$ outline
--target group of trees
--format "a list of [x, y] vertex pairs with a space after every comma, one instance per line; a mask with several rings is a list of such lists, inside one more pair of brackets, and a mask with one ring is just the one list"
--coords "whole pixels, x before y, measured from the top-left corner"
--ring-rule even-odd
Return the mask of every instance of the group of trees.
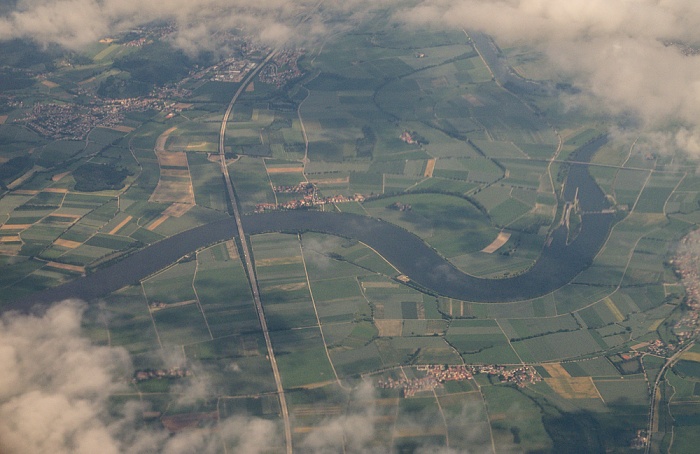
[[106, 164], [87, 163], [79, 167], [73, 172], [73, 176], [76, 182], [74, 190], [88, 192], [113, 189], [111, 190], [124, 188], [124, 179], [130, 174], [127, 169]]

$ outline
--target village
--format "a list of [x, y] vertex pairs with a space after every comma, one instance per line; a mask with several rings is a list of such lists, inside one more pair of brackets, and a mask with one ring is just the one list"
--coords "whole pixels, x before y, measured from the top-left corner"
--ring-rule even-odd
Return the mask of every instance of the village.
[[303, 75], [297, 64], [298, 59], [303, 55], [303, 50], [288, 50], [277, 53], [272, 60], [260, 73], [259, 78], [261, 82], [273, 85], [280, 87], [289, 81], [299, 78]]
[[154, 379], [159, 379], [182, 378], [190, 375], [189, 370], [178, 367], [167, 369], [153, 369], [139, 370], [135, 371], [132, 381], [133, 383], [137, 383]]
[[57, 140], [62, 139], [83, 140], [92, 129], [98, 126], [110, 128], [120, 125], [124, 119], [123, 114], [127, 112], [145, 111], [150, 109], [161, 110], [164, 106], [163, 101], [155, 98], [131, 98], [127, 99], [95, 101], [92, 105], [86, 108], [71, 104], [39, 103], [35, 104], [31, 112], [20, 118], [15, 120], [16, 123], [23, 123], [36, 132], [45, 137]]
[[363, 202], [366, 197], [361, 194], [355, 194], [351, 196], [338, 195], [326, 197], [320, 197], [317, 187], [312, 183], [306, 182], [302, 182], [294, 186], [273, 186], [274, 193], [287, 194], [300, 194], [301, 198], [292, 200], [282, 203], [257, 203], [254, 213], [261, 213], [267, 211], [308, 209], [322, 207], [327, 204], [354, 202]]
[[420, 392], [431, 391], [449, 381], [460, 381], [472, 379], [476, 374], [483, 374], [495, 377], [501, 382], [514, 384], [521, 388], [530, 383], [540, 382], [542, 378], [532, 366], [521, 366], [512, 368], [501, 365], [426, 365], [417, 367], [417, 371], [426, 372], [424, 377], [410, 379], [406, 378], [396, 379], [390, 377], [378, 380], [377, 387], [383, 389], [401, 389], [403, 397], [411, 397]]
[[685, 288], [686, 292], [685, 306], [687, 310], [680, 319], [674, 324], [674, 331], [681, 343], [694, 338], [700, 333], [700, 327], [698, 323], [700, 315], [700, 230], [696, 230], [691, 232], [681, 240], [681, 244], [677, 254], [670, 262]]
[[[182, 109], [171, 108], [178, 103], [167, 100], [188, 98], [192, 94], [192, 90], [184, 87], [190, 81], [241, 82], [244, 76], [257, 66], [259, 57], [270, 51], [267, 47], [252, 44], [252, 38], [232, 37], [229, 43], [234, 50], [230, 53], [235, 54], [213, 65], [205, 67], [195, 67], [186, 77], [174, 84], [153, 87], [148, 96], [118, 99], [110, 99], [97, 96], [93, 90], [79, 87], [72, 92], [89, 100], [87, 105], [52, 102], [37, 102], [30, 111], [19, 118], [13, 119], [13, 123], [23, 124], [46, 138], [57, 140], [84, 140], [94, 127], [119, 127], [124, 120], [124, 113], [152, 110], [159, 111], [168, 110], [170, 119]], [[288, 50], [276, 55], [264, 82], [280, 86], [287, 81], [298, 77], [302, 74], [297, 65], [297, 59], [302, 55], [301, 51]], [[156, 38], [165, 36], [174, 32], [173, 26], [162, 26], [151, 30], [137, 29], [128, 33], [129, 40], [121, 44], [127, 47], [141, 47]], [[114, 38], [103, 38], [99, 42], [108, 43], [120, 41]], [[47, 81], [47, 74], [38, 74], [34, 76], [39, 80]]]

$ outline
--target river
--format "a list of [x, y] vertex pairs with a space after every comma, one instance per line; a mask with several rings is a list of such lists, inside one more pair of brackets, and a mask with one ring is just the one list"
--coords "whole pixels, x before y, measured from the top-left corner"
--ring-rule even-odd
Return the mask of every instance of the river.
[[[475, 302], [500, 302], [530, 299], [546, 294], [568, 283], [589, 265], [606, 240], [615, 217], [613, 213], [600, 211], [608, 208], [607, 200], [589, 173], [586, 164], [570, 164], [564, 195], [565, 200], [572, 201], [577, 187], [579, 203], [583, 211], [581, 229], [573, 241], [567, 245], [567, 232], [564, 226], [556, 229], [533, 267], [521, 275], [503, 279], [485, 279], [468, 275], [459, 270], [414, 234], [387, 222], [372, 218], [346, 213], [327, 213], [315, 211], [282, 211], [263, 214], [248, 215], [243, 217], [244, 230], [250, 235], [268, 232], [292, 232], [315, 231], [355, 239], [369, 245], [417, 284], [444, 296]], [[2, 310], [14, 309], [26, 311], [36, 304], [46, 304], [68, 298], [80, 298], [88, 301], [96, 299], [142, 279], [173, 263], [181, 257], [202, 247], [238, 236], [234, 219], [230, 218], [188, 230], [147, 247], [106, 268], [57, 287], [33, 294], [5, 305]], [[576, 155], [577, 161], [587, 161], [606, 140], [601, 138], [582, 148]]]

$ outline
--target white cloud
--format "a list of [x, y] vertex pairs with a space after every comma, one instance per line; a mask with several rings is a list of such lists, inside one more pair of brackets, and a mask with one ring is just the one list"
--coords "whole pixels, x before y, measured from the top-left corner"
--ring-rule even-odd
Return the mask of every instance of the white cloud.
[[304, 439], [301, 446], [303, 451], [317, 453], [343, 452], [356, 453], [372, 451], [371, 444], [375, 435], [376, 407], [374, 403], [374, 390], [371, 384], [364, 383], [354, 391], [351, 398], [354, 407], [360, 410], [356, 412], [350, 412], [342, 416], [328, 419], [314, 428]]
[[[332, 14], [348, 9], [347, 4], [337, 5], [327, 8], [312, 9], [319, 1], [312, 0], [172, 0], [157, 2], [145, 2], [138, 0], [20, 0], [14, 11], [0, 18], [0, 39], [27, 38], [42, 44], [57, 43], [67, 48], [78, 49], [103, 37], [157, 20], [168, 20], [176, 24], [177, 31], [173, 41], [186, 50], [203, 49], [209, 50], [219, 44], [213, 38], [218, 32], [240, 29], [267, 43], [277, 45], [290, 42], [301, 43], [316, 39], [327, 32], [324, 23], [325, 12]], [[359, 0], [364, 9], [372, 3], [367, 0]], [[304, 15], [309, 11], [315, 11], [314, 14]], [[358, 5], [357, 0], [348, 3]]]
[[124, 388], [113, 376], [130, 368], [126, 350], [95, 346], [79, 335], [83, 305], [73, 301], [54, 306], [41, 317], [34, 316], [4, 315], [0, 324], [0, 356], [3, 366], [0, 382], [0, 452], [117, 452], [116, 445], [109, 427], [101, 421], [109, 395]]
[[700, 2], [689, 0], [421, 0], [415, 7], [404, 9], [396, 15], [400, 20], [413, 24], [427, 24], [480, 30], [494, 36], [502, 44], [526, 44], [537, 48], [546, 54], [554, 71], [553, 76], [563, 76], [584, 90], [582, 96], [570, 101], [580, 105], [595, 106], [615, 114], [632, 114], [639, 119], [644, 129], [678, 130], [677, 122], [683, 124], [686, 132], [681, 132], [675, 144], [692, 153], [698, 153], [698, 126], [700, 122], [700, 56], [684, 56], [678, 47], [669, 42], [700, 43]]
[[[210, 431], [185, 431], [171, 436], [166, 430], [144, 429], [141, 424], [142, 405], [138, 400], [130, 401], [121, 407], [110, 407], [108, 398], [115, 393], [128, 391], [126, 384], [132, 373], [129, 354], [124, 349], [93, 345], [88, 339], [81, 337], [80, 329], [85, 303], [66, 301], [53, 306], [40, 316], [30, 316], [13, 313], [3, 315], [0, 321], [0, 429], [0, 450], [3, 454], [46, 453], [67, 454], [168, 452], [173, 453], [220, 453], [224, 443], [240, 452], [252, 453], [265, 452], [279, 445], [279, 429], [275, 423], [257, 418], [234, 417], [223, 420]], [[183, 396], [201, 396], [204, 379], [195, 388], [180, 387]], [[121, 415], [111, 415], [116, 409]]]
[[[143, 2], [139, 0], [20, 0], [14, 11], [0, 18], [0, 39], [27, 38], [43, 44], [54, 43], [76, 49], [106, 36], [157, 20], [168, 20], [176, 24], [177, 32], [172, 38], [175, 44], [189, 52], [220, 49], [223, 44], [217, 37], [218, 32], [240, 29], [270, 44], [309, 44], [338, 31], [349, 29], [368, 15], [368, 9], [395, 8], [397, 19], [412, 25], [477, 29], [495, 36], [500, 43], [524, 43], [534, 46], [547, 55], [553, 76], [571, 80], [583, 90], [582, 95], [568, 102], [578, 105], [593, 106], [615, 114], [632, 114], [640, 120], [643, 128], [660, 130], [677, 129], [679, 123], [694, 137], [700, 137], [700, 57], [682, 55], [677, 46], [668, 46], [669, 41], [700, 44], [700, 2], [689, 0], [419, 0], [408, 4], [398, 0], [326, 0], [171, 0], [160, 2]], [[698, 140], [688, 141], [681, 137], [677, 144], [692, 152]]]

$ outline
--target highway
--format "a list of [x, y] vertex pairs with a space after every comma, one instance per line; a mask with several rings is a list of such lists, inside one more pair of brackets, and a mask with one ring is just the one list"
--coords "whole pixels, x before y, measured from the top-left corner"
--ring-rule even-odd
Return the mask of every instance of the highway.
[[293, 452], [290, 420], [283, 387], [263, 309], [260, 297], [259, 290], [250, 250], [244, 230], [238, 205], [238, 200], [229, 174], [225, 156], [225, 136], [226, 126], [235, 103], [241, 94], [256, 75], [270, 60], [275, 54], [277, 50], [272, 50], [265, 60], [250, 72], [232, 98], [222, 119], [219, 138], [219, 153], [221, 168], [231, 203], [243, 255], [243, 259], [249, 279], [256, 310], [264, 337], [269, 358], [274, 377], [285, 429], [286, 451], [289, 454]]

